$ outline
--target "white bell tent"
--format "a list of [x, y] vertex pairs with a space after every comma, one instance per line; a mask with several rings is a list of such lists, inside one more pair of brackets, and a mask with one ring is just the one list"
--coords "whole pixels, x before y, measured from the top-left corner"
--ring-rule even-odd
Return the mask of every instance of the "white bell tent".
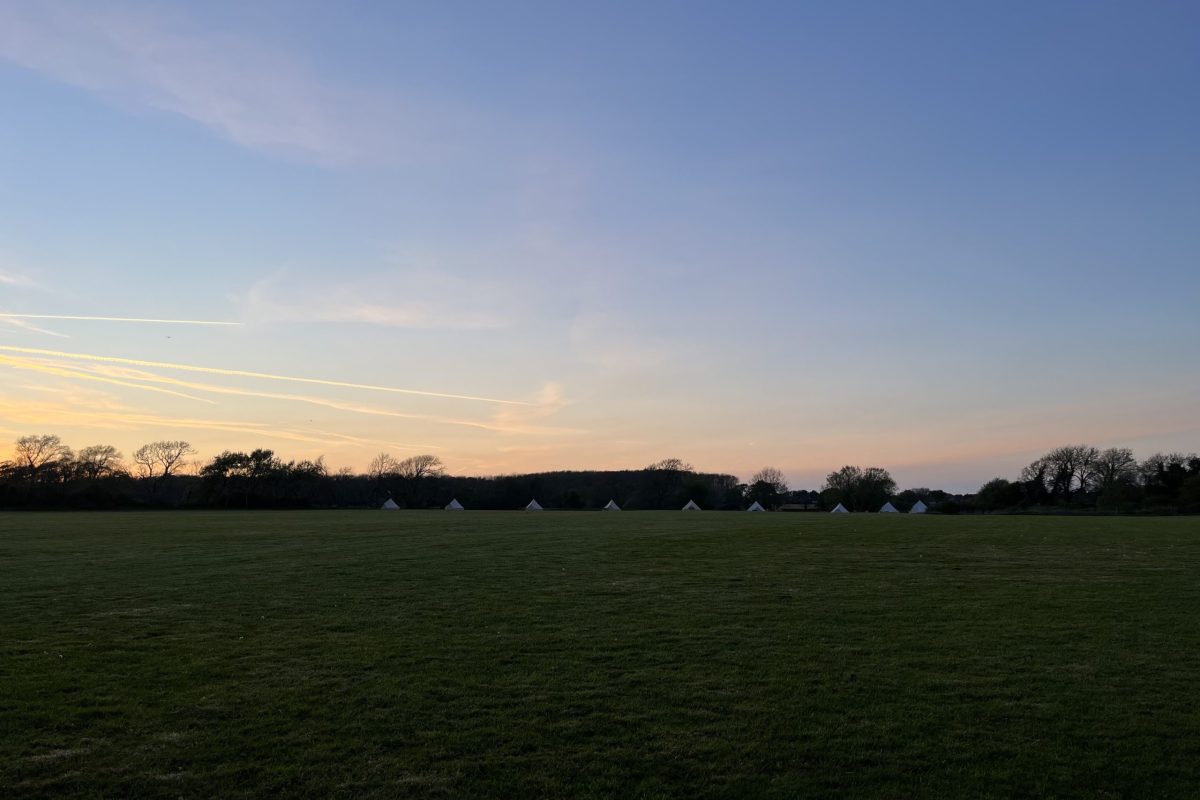
[[530, 503], [523, 509], [526, 511], [542, 511], [543, 507], [534, 499], [531, 499]]
[[683, 507], [682, 511], [701, 511], [702, 509], [693, 500], [689, 500], [687, 504]]
[[758, 501], [754, 501], [749, 507], [746, 511], [753, 512], [762, 512], [766, 510]]
[[898, 513], [898, 511], [890, 501], [884, 504], [881, 508], [879, 513]]
[[840, 514], [849, 513], [847, 509], [839, 502], [834, 509], [832, 509], [831, 513]]
[[928, 512], [928, 507], [922, 500], [917, 500], [908, 513], [917, 514], [922, 514]]
[[445, 506], [445, 510], [450, 511], [461, 511], [465, 510], [463, 505], [456, 499], [452, 499], [450, 503]]
[[398, 504], [395, 503], [393, 499], [389, 498], [382, 504], [381, 509], [384, 510], [398, 510], [399, 508]]
[[603, 509], [605, 511], [621, 511], [621, 509], [615, 502], [615, 501], [610, 499], [610, 500]]

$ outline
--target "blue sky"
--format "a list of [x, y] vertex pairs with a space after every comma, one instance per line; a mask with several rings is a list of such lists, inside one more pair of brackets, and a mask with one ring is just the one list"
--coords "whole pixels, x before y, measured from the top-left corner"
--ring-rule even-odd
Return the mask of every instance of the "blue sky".
[[[1200, 8], [1187, 3], [196, 3], [0, 2], [0, 313], [234, 321], [238, 327], [0, 317], [0, 436], [56, 431], [77, 447], [109, 441], [128, 451], [153, 438], [188, 438], [208, 457], [227, 447], [268, 446], [291, 458], [325, 453], [332, 464], [362, 468], [375, 452], [437, 452], [456, 473], [495, 473], [547, 468], [634, 467], [671, 455], [743, 477], [770, 463], [804, 487], [846, 462], [888, 466], [902, 484], [971, 489], [1066, 441], [1131, 446], [1138, 452], [1200, 449], [1197, 301], [1200, 297]], [[469, 400], [235, 375], [230, 370], [486, 398]]]

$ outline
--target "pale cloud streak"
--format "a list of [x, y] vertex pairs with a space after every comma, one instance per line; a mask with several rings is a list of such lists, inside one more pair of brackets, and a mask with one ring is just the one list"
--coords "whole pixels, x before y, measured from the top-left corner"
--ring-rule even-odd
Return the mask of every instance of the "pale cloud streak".
[[146, 428], [164, 428], [175, 432], [189, 430], [221, 432], [329, 446], [346, 443], [369, 447], [384, 445], [403, 450], [418, 450], [427, 447], [388, 441], [382, 441], [323, 431], [302, 429], [270, 423], [229, 420], [214, 420], [183, 417], [172, 417], [112, 407], [97, 411], [74, 399], [61, 402], [42, 400], [31, 403], [0, 395], [0, 419], [32, 426], [58, 426], [78, 428], [139, 431]]
[[0, 315], [0, 322], [11, 327], [57, 338], [71, 338], [69, 335], [53, 331], [33, 324], [23, 319], [15, 318], [7, 318], [6, 315]]
[[86, 372], [31, 360], [0, 355], [0, 365], [23, 370], [58, 376], [98, 382], [146, 391], [169, 395], [205, 403], [213, 404], [213, 401], [172, 390], [119, 379], [91, 374]]
[[244, 147], [322, 164], [417, 160], [448, 151], [446, 143], [471, 126], [464, 112], [426, 98], [394, 91], [367, 90], [326, 78], [293, 54], [260, 39], [202, 28], [196, 21], [153, 4], [13, 0], [0, 8], [0, 58], [97, 94], [115, 104], [135, 108], [150, 108], [183, 116]]
[[302, 322], [357, 323], [388, 327], [445, 330], [484, 330], [506, 327], [510, 315], [497, 310], [517, 305], [509, 289], [486, 280], [468, 280], [434, 269], [408, 269], [363, 275], [332, 281], [289, 276], [285, 271], [257, 281], [238, 298], [242, 318], [250, 323]]
[[43, 320], [88, 321], [180, 325], [203, 326], [240, 326], [244, 323], [233, 321], [223, 321], [168, 319], [71, 315], [31, 314], [0, 313], [0, 319], [10, 321], [36, 319]]
[[[490, 419], [480, 420], [404, 412], [318, 397], [285, 393], [266, 392], [181, 380], [136, 369], [101, 364], [89, 366], [100, 373], [130, 380], [174, 386], [204, 392], [242, 397], [303, 403], [363, 415], [386, 417], [445, 425], [468, 427], [500, 433], [560, 435], [581, 433], [573, 429], [532, 424], [557, 412], [565, 405], [561, 387], [555, 384], [547, 384], [540, 393], [536, 404], [512, 408], [503, 408]], [[435, 445], [421, 445], [431, 448]]]
[[19, 287], [34, 287], [34, 282], [26, 276], [7, 272], [0, 269], [0, 285]]
[[427, 397], [459, 400], [516, 406], [530, 406], [529, 402], [476, 396], [418, 390], [304, 377], [287, 376], [249, 371], [187, 365], [145, 360], [75, 353], [35, 348], [0, 346], [0, 350], [28, 355], [124, 365], [267, 380], [308, 384]]

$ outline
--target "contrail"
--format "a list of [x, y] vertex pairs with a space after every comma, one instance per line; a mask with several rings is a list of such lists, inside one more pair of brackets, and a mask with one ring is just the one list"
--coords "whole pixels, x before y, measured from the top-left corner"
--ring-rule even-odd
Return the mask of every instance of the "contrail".
[[70, 336], [39, 327], [22, 319], [12, 317], [8, 315], [0, 315], [0, 319], [7, 324], [23, 330], [27, 330], [59, 338], [71, 338]]
[[77, 321], [96, 321], [130, 323], [142, 323], [188, 325], [213, 326], [241, 326], [245, 323], [230, 321], [190, 320], [172, 319], [136, 318], [96, 316], [65, 315], [25, 314], [0, 313], [0, 317], [14, 319], [72, 320]]
[[163, 388], [106, 377], [76, 370], [22, 359], [0, 356], [0, 366], [8, 366], [63, 377], [68, 377], [105, 383], [180, 397], [215, 405], [214, 401]]
[[348, 388], [391, 393], [519, 406], [529, 406], [535, 404], [519, 401], [408, 389], [311, 378], [278, 375], [248, 371], [188, 365], [57, 351], [44, 349], [9, 346], [0, 346], [2, 351], [104, 363], [108, 363], [211, 374]]
[[[375, 408], [310, 396], [257, 391], [182, 380], [130, 368], [98, 365], [91, 368], [102, 374], [130, 380], [157, 383], [209, 392], [239, 396], [300, 402], [349, 412], [450, 425], [465, 426], [503, 433], [525, 433], [544, 434], [577, 433], [581, 431], [570, 429], [525, 425], [494, 420], [490, 422], [402, 412]], [[0, 364], [5, 360], [0, 355]]]
[[[400, 450], [418, 451], [424, 449], [433, 449], [428, 446], [373, 440], [321, 431], [307, 431], [295, 428], [282, 428], [275, 424], [234, 421], [220, 421], [184, 418], [171, 418], [135, 412], [81, 412], [63, 407], [17, 405], [0, 395], [0, 414], [9, 419], [17, 419], [34, 424], [43, 424], [50, 421], [75, 426], [123, 428], [152, 426], [156, 427], [213, 430], [253, 435], [333, 446], [342, 441], [373, 446], [388, 445]], [[312, 434], [334, 437], [330, 439], [317, 438]]]

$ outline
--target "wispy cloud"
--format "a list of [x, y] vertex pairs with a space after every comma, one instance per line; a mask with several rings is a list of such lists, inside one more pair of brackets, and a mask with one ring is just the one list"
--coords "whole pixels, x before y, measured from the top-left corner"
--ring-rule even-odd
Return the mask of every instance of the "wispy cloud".
[[4, 285], [18, 287], [30, 287], [34, 286], [34, 282], [27, 276], [0, 270], [0, 285]]
[[577, 434], [586, 432], [577, 429], [549, 428], [534, 424], [539, 420], [553, 416], [565, 408], [569, 403], [566, 398], [564, 389], [559, 383], [551, 382], [545, 384], [539, 393], [535, 405], [524, 407], [506, 407], [498, 410], [491, 423], [491, 427], [509, 432], [555, 432]]
[[278, 322], [320, 322], [357, 323], [402, 328], [474, 330], [493, 329], [506, 326], [515, 304], [509, 289], [486, 280], [469, 280], [431, 269], [418, 269], [357, 276], [336, 281], [306, 279], [281, 273], [257, 281], [238, 299], [242, 318], [251, 323]]
[[369, 391], [519, 406], [527, 406], [532, 404], [522, 401], [392, 387], [314, 378], [289, 376], [249, 371], [189, 365], [49, 350], [45, 349], [8, 346], [0, 346], [0, 351], [102, 363], [121, 364], [131, 366], [230, 376], [365, 390]]
[[399, 419], [444, 425], [467, 427], [499, 433], [532, 434], [578, 434], [580, 430], [533, 424], [561, 410], [566, 404], [561, 387], [555, 384], [547, 384], [539, 394], [535, 403], [518, 407], [503, 407], [490, 418], [475, 419], [399, 411], [313, 396], [261, 391], [182, 380], [131, 368], [104, 364], [88, 365], [97, 372], [125, 380], [173, 386], [190, 390], [232, 396], [303, 403], [350, 413]]
[[646, 327], [627, 314], [610, 311], [593, 311], [578, 315], [569, 326], [568, 338], [578, 359], [592, 366], [614, 373], [637, 373], [660, 369], [672, 359], [681, 357], [677, 348], [673, 348], [662, 338], [638, 329]]
[[400, 450], [428, 449], [428, 445], [413, 445], [400, 442], [384, 441], [319, 430], [282, 426], [277, 423], [164, 416], [125, 408], [110, 402], [101, 406], [90, 399], [84, 403], [79, 395], [70, 395], [57, 402], [42, 398], [33, 403], [0, 394], [0, 419], [29, 426], [51, 425], [72, 428], [142, 431], [151, 428], [168, 429], [176, 435], [188, 431], [214, 431], [232, 433], [261, 440], [283, 440], [330, 446], [347, 443], [372, 448], [384, 445]]
[[213, 401], [176, 391], [154, 386], [148, 386], [141, 383], [96, 375], [87, 372], [44, 363], [29, 359], [17, 358], [0, 355], [0, 366], [4, 366], [58, 376], [98, 382], [146, 391], [169, 395], [191, 400], [212, 404]]
[[12, 0], [0, 8], [0, 57], [65, 83], [84, 88], [121, 105], [148, 108], [181, 115], [242, 146], [320, 163], [419, 159], [444, 151], [454, 131], [470, 128], [462, 111], [424, 97], [349, 86], [325, 77], [295, 55], [260, 39], [205, 29], [194, 20], [152, 4], [143, 5], [115, 2], [65, 2], [61, 0]]
[[89, 321], [155, 324], [206, 326], [240, 326], [244, 323], [233, 321], [223, 321], [168, 319], [97, 316], [67, 315], [33, 314], [0, 313], [0, 318], [9, 321], [35, 319], [44, 320]]
[[33, 324], [23, 319], [15, 318], [8, 318], [4, 315], [0, 315], [0, 322], [11, 327], [58, 338], [70, 338], [69, 335], [53, 331]]

